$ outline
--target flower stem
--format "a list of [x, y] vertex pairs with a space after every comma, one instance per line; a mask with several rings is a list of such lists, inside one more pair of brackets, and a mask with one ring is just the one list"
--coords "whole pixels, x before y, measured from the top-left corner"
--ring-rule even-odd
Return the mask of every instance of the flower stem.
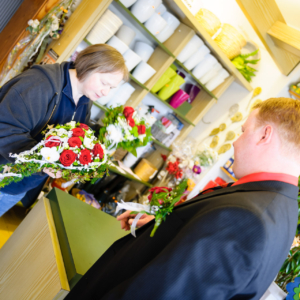
[[162, 218], [157, 218], [159, 219], [156, 219], [154, 227], [150, 235], [150, 237], [153, 237], [157, 229], [160, 225], [162, 221]]

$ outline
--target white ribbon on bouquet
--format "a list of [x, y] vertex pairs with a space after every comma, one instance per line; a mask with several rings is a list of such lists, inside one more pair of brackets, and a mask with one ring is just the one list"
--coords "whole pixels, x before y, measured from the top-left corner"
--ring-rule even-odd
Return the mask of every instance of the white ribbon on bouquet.
[[[122, 209], [139, 212], [144, 211], [154, 215], [155, 213], [159, 208], [158, 206], [143, 205], [138, 203], [128, 202], [125, 203], [122, 199], [122, 201], [117, 203], [117, 206], [115, 214], [116, 214]], [[138, 213], [135, 218], [131, 226], [131, 233], [135, 238], [136, 236], [135, 232], [136, 228], [136, 225], [139, 220], [144, 213]]]

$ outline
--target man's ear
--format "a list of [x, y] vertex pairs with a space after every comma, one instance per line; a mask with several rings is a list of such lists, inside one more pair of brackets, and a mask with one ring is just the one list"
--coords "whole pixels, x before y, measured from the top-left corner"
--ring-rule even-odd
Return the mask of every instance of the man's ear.
[[259, 140], [257, 144], [257, 145], [262, 144], [266, 144], [270, 143], [273, 135], [273, 127], [270, 125], [265, 125], [267, 126], [263, 126], [259, 132], [260, 136]]

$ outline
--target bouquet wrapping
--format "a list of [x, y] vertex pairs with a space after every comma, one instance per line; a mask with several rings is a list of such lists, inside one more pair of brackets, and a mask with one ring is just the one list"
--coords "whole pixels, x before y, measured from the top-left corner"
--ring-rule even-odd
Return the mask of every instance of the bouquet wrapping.
[[68, 181], [87, 181], [93, 179], [101, 178], [107, 170], [107, 163], [109, 158], [105, 146], [95, 137], [94, 132], [90, 127], [84, 124], [73, 121], [64, 125], [48, 126], [48, 130], [45, 134], [45, 138], [30, 150], [25, 151], [18, 154], [10, 154], [10, 157], [15, 158], [15, 162], [4, 166], [0, 166], [0, 172], [5, 171], [0, 176], [0, 188], [12, 182], [17, 182], [28, 176], [41, 171], [44, 168], [51, 168], [54, 174], [61, 170], [62, 178]]

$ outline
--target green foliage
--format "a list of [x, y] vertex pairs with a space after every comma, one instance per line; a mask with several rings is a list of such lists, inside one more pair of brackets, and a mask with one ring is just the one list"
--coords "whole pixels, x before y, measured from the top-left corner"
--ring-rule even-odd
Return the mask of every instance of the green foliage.
[[257, 70], [249, 66], [248, 64], [257, 64], [259, 60], [260, 59], [254, 60], [248, 60], [248, 58], [257, 54], [259, 50], [257, 48], [257, 50], [251, 53], [244, 55], [240, 55], [236, 57], [231, 61], [238, 70], [244, 77], [248, 82], [251, 82], [253, 76], [255, 76], [255, 73]]
[[[166, 190], [164, 192], [156, 193], [155, 190], [152, 194], [152, 198], [150, 204], [151, 209], [153, 205], [154, 206], [158, 206], [158, 210], [154, 213], [155, 217], [155, 224], [150, 236], [153, 237], [156, 231], [162, 222], [166, 220], [167, 216], [168, 215], [172, 212], [175, 205], [181, 198], [188, 185], [187, 184], [187, 179], [185, 179], [178, 185], [170, 191]], [[136, 213], [138, 212], [134, 212], [132, 213]]]
[[289, 251], [289, 253], [288, 257], [285, 261], [280, 270], [275, 281], [280, 288], [287, 292], [286, 289], [286, 285], [290, 282], [294, 281], [295, 278], [300, 276], [300, 247], [294, 247], [293, 249]]
[[[45, 164], [41, 167], [39, 163], [31, 162], [22, 163], [14, 164], [10, 163], [5, 166], [11, 167], [10, 173], [16, 173], [22, 175], [22, 177], [10, 176], [12, 177], [6, 177], [0, 181], [0, 188], [1, 188], [13, 182], [17, 182], [21, 181], [24, 177], [28, 177], [43, 170], [43, 168], [52, 168], [54, 173], [58, 173], [56, 172], [62, 169], [58, 166], [50, 163]], [[83, 182], [87, 181], [96, 180], [103, 177], [106, 172], [107, 174], [108, 169], [106, 164], [103, 164], [97, 168], [95, 167], [88, 171], [85, 169], [81, 170], [77, 170], [63, 169], [62, 172], [62, 178], [68, 181], [75, 179], [78, 181]], [[1, 174], [4, 168], [4, 165], [0, 165], [0, 172]]]
[[[295, 278], [300, 276], [300, 246], [291, 249], [287, 258], [281, 268], [279, 272], [275, 281], [281, 289], [282, 288], [286, 293], [286, 286], [289, 282], [293, 282]], [[298, 195], [298, 226], [300, 223], [300, 210], [299, 205], [300, 199], [300, 195]], [[298, 185], [300, 188], [300, 176], [298, 179]], [[298, 234], [298, 230], [297, 228], [296, 235]]]

